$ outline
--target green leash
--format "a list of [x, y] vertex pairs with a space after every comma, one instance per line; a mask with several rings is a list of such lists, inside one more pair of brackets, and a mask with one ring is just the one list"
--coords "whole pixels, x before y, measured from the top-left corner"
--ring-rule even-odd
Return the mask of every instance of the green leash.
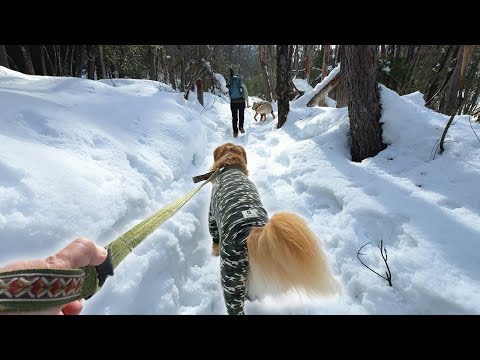
[[205, 182], [176, 201], [163, 208], [122, 235], [106, 246], [108, 252], [107, 259], [101, 264], [95, 267], [91, 266], [77, 269], [36, 269], [18, 270], [0, 273], [0, 311], [23, 311], [40, 310], [66, 304], [72, 301], [82, 299], [88, 299], [100, 290], [107, 277], [113, 275], [113, 271], [130, 252], [168, 219], [172, 216], [206, 184], [212, 180], [221, 169], [217, 171], [194, 177], [193, 182], [205, 180]]

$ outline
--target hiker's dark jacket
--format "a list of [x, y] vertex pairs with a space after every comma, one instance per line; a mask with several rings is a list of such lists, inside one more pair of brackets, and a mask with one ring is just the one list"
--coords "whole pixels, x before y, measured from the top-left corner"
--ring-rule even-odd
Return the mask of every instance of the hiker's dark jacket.
[[263, 227], [268, 221], [268, 215], [261, 202], [259, 194], [255, 186], [238, 167], [231, 166], [225, 168], [215, 179], [213, 183], [209, 214], [209, 230], [214, 242], [219, 243], [220, 250], [221, 280], [226, 307], [229, 315], [244, 315], [244, 308], [245, 288], [247, 275], [249, 268], [249, 262], [247, 248], [247, 239], [252, 227]]

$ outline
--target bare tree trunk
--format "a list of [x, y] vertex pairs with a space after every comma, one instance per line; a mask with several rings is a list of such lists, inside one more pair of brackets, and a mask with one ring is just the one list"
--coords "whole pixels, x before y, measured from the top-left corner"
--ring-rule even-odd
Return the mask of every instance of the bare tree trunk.
[[414, 45], [409, 45], [407, 49], [407, 53], [406, 58], [407, 62], [405, 63], [410, 64], [411, 60], [413, 59], [416, 46]]
[[277, 75], [276, 66], [275, 49], [275, 45], [268, 45], [267, 47], [268, 51], [269, 65], [268, 73], [270, 78], [270, 83], [271, 87], [272, 97], [273, 100], [277, 100], [276, 87], [276, 73]]
[[46, 67], [45, 58], [45, 50], [44, 45], [39, 45], [40, 49], [40, 59], [41, 63], [42, 73], [44, 76], [48, 75]]
[[149, 63], [149, 78], [152, 80], [158, 80], [156, 79], [155, 55], [153, 45], [146, 45], [147, 47], [147, 51]]
[[395, 45], [389, 45], [388, 48], [388, 55], [394, 56], [395, 52]]
[[293, 68], [296, 72], [297, 73], [299, 69], [298, 70], [299, 64], [299, 45], [295, 45], [294, 60]]
[[306, 49], [305, 60], [305, 78], [309, 83], [309, 79], [312, 65], [312, 59], [313, 45], [305, 45]]
[[77, 68], [77, 77], [81, 77], [82, 75], [83, 66], [85, 61], [85, 59], [86, 45], [81, 45], [81, 49], [80, 54], [79, 64]]
[[53, 68], [53, 72], [55, 75], [55, 76], [59, 75], [57, 64], [57, 53], [56, 46], [54, 45], [52, 45], [53, 55], [53, 60], [52, 64]]
[[[336, 88], [336, 108], [340, 108], [344, 107], [348, 105], [348, 94], [345, 81], [341, 81], [337, 87]], [[345, 45], [339, 45], [338, 48], [338, 60], [341, 64], [341, 69], [342, 69], [343, 63], [345, 58], [345, 48], [344, 50]], [[342, 74], [342, 70], [341, 71], [340, 69], [340, 74]]]
[[7, 56], [9, 60], [9, 62], [12, 66], [14, 70], [18, 72], [20, 71], [12, 58], [7, 54]]
[[26, 74], [35, 75], [35, 71], [34, 70], [32, 60], [31, 61], [30, 45], [20, 45], [20, 47], [24, 60], [25, 68], [25, 72]]
[[54, 66], [54, 64], [51, 59], [48, 49], [44, 46], [46, 57], [49, 63], [51, 70], [52, 75], [55, 76], [56, 76], [56, 66]]
[[73, 45], [71, 54], [70, 65], [70, 69], [69, 76], [73, 76], [73, 62], [75, 51], [75, 45]]
[[476, 109], [477, 103], [477, 99], [479, 98], [480, 94], [480, 83], [477, 83], [477, 85], [474, 92], [470, 102], [463, 110], [463, 113], [472, 114], [472, 112]]
[[88, 79], [94, 80], [95, 74], [95, 57], [94, 46], [92, 45], [90, 45], [88, 49], [89, 55]]
[[237, 45], [237, 56], [236, 63], [239, 64], [240, 64], [241, 57], [241, 53], [242, 47], [240, 44], [238, 47]]
[[382, 57], [386, 56], [386, 49], [385, 45], [380, 45], [380, 52]]
[[[408, 93], [410, 90], [408, 86], [412, 81], [412, 75], [413, 73], [419, 58], [420, 50], [420, 46], [411, 45], [409, 48], [407, 55], [406, 64], [408, 67], [405, 78], [402, 84], [401, 83], [401, 88], [405, 90], [404, 91]], [[402, 95], [404, 94], [399, 94]]]
[[[185, 67], [185, 63], [183, 57], [180, 61], [180, 91], [185, 91], [186, 82]], [[203, 81], [202, 84], [203, 86]]]
[[233, 46], [230, 46], [229, 48], [228, 59], [228, 63], [232, 64], [233, 62], [234, 64], [233, 55]]
[[7, 68], [10, 68], [8, 62], [8, 60], [5, 45], [0, 45], [0, 66], [3, 66]]
[[340, 46], [342, 45], [335, 45], [334, 62], [335, 65], [339, 63], [339, 54]]
[[161, 64], [163, 71], [163, 82], [166, 83], [168, 82], [168, 71], [167, 66], [166, 51], [164, 46], [163, 45], [160, 49], [160, 54]]
[[203, 83], [201, 79], [197, 79], [196, 81], [197, 93], [197, 98], [199, 102], [202, 106], [204, 105], [203, 92]]
[[448, 93], [446, 99], [443, 113], [448, 115], [452, 115], [455, 113], [456, 107], [458, 100], [462, 95], [464, 77], [466, 65], [468, 62], [471, 56], [473, 48], [473, 45], [462, 45], [457, 57], [454, 73], [453, 73]]
[[61, 76], [65, 75], [63, 73], [63, 69], [61, 61], [61, 50], [60, 45], [54, 45], [55, 53], [56, 64], [55, 64], [58, 70], [59, 75]]
[[[200, 61], [199, 60], [199, 65], [192, 69], [192, 75], [189, 75], [191, 79], [187, 85], [184, 89], [184, 97], [187, 101], [188, 100], [189, 94], [192, 89], [193, 88], [196, 81], [199, 80], [203, 83], [201, 83], [202, 89], [202, 102], [203, 100], [203, 92], [204, 84], [202, 80], [201, 81], [202, 76], [206, 73], [210, 73], [209, 74], [212, 79], [214, 76], [212, 69], [206, 64], [206, 60], [202, 57]], [[200, 55], [197, 50], [197, 56], [201, 56]], [[197, 93], [197, 97], [198, 99], [198, 95]]]
[[437, 75], [427, 86], [426, 96], [423, 98], [426, 100], [425, 105], [429, 106], [432, 101], [443, 89], [448, 82], [450, 78], [453, 71], [449, 69], [446, 76], [443, 84], [438, 92], [437, 90], [439, 77], [443, 68], [449, 61], [450, 55], [454, 58], [456, 58], [460, 48], [460, 45], [456, 46], [450, 45], [445, 52], [445, 56], [443, 58], [437, 71]]
[[327, 76], [328, 72], [328, 68], [330, 52], [330, 45], [323, 45], [324, 47], [323, 61], [322, 70], [321, 80], [322, 80]]
[[157, 47], [157, 54], [156, 58], [157, 60], [156, 62], [155, 75], [158, 81], [161, 81], [162, 75], [163, 60], [162, 56], [162, 47]]
[[[60, 76], [65, 76], [65, 67], [63, 63], [62, 62], [62, 52], [63, 46], [61, 45], [57, 45], [57, 55], [58, 65], [58, 69], [60, 69]], [[67, 54], [68, 56], [68, 53]]]
[[[183, 45], [177, 45], [178, 52], [180, 56], [180, 91], [186, 91], [185, 86], [186, 81], [185, 66], [185, 54]], [[198, 53], [198, 58], [202, 58], [202, 57], [201, 53]], [[199, 52], [201, 51], [200, 47], [198, 47]], [[202, 88], [203, 86], [203, 80], [202, 82]]]
[[396, 45], [395, 48], [395, 58], [400, 58], [401, 56], [402, 45]]
[[468, 65], [473, 53], [474, 49], [474, 45], [464, 45], [463, 57], [461, 66], [460, 77], [460, 86], [463, 91], [464, 85], [465, 75], [467, 71]]
[[[473, 81], [467, 92], [467, 88], [466, 90], [467, 98], [469, 96], [468, 100], [464, 101], [464, 107], [462, 110], [462, 114], [471, 114], [475, 108], [480, 95], [480, 77], [476, 77], [476, 81]], [[478, 71], [480, 74], [480, 56], [472, 65], [472, 66], [467, 77], [473, 76]], [[470, 96], [467, 94], [471, 94]]]
[[289, 111], [289, 99], [288, 94], [290, 78], [291, 58], [291, 54], [292, 52], [288, 45], [277, 45], [277, 83], [278, 105], [278, 119], [277, 128], [281, 128], [284, 124], [286, 122]]
[[101, 75], [103, 79], [105, 79], [107, 78], [106, 74], [106, 70], [104, 62], [103, 53], [103, 45], [98, 45], [99, 55], [101, 70]]
[[341, 67], [342, 79], [346, 84], [348, 95], [348, 112], [350, 120], [351, 142], [351, 151], [352, 161], [360, 162], [366, 158], [374, 156], [387, 147], [382, 141], [382, 128], [380, 122], [381, 112], [379, 88], [376, 78], [376, 73], [377, 67], [375, 46], [371, 45], [344, 45], [344, 56]]
[[170, 45], [167, 45], [166, 50], [167, 65], [168, 69], [169, 81], [174, 91], [175, 89], [176, 91], [176, 85], [174, 73], [173, 60], [173, 52]]
[[69, 57], [70, 49], [70, 45], [67, 45], [66, 47], [67, 49], [64, 62], [61, 66], [62, 66], [62, 69], [64, 69], [64, 75], [69, 75], [67, 71], [68, 55]]
[[[75, 45], [72, 45], [72, 50], [70, 52], [70, 64], [69, 69], [68, 76], [73, 76], [73, 58], [75, 54]], [[68, 63], [68, 55], [65, 59], [65, 69], [68, 66], [67, 61]]]
[[267, 69], [265, 59], [265, 45], [259, 45], [259, 55], [260, 69], [264, 94], [267, 101], [271, 102], [272, 101], [271, 90], [267, 73]]

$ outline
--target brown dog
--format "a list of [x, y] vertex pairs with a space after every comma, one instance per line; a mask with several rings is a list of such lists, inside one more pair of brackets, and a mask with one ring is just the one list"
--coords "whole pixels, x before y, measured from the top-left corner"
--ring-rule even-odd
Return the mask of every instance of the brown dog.
[[226, 143], [216, 148], [213, 153], [214, 163], [211, 170], [221, 169], [219, 174], [213, 181], [212, 194], [209, 215], [209, 229], [213, 239], [212, 253], [220, 252], [221, 262], [221, 276], [225, 302], [229, 314], [243, 314], [243, 304], [245, 296], [250, 299], [286, 291], [290, 289], [302, 289], [308, 292], [326, 294], [334, 293], [338, 288], [338, 284], [330, 272], [325, 254], [320, 247], [319, 242], [304, 220], [296, 214], [288, 212], [280, 212], [269, 218], [261, 202], [258, 191], [252, 182], [248, 179], [247, 156], [243, 147], [230, 143]]
[[252, 106], [252, 109], [256, 112], [254, 116], [255, 121], [258, 121], [256, 117], [259, 113], [261, 117], [259, 121], [265, 121], [268, 113], [272, 113], [273, 119], [275, 119], [271, 103], [270, 103], [266, 101], [262, 101], [260, 102], [254, 102]]

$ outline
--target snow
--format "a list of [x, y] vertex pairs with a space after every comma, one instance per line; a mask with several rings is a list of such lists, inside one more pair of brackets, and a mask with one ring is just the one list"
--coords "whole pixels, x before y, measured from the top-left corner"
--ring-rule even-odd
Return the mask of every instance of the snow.
[[227, 94], [229, 90], [228, 89], [226, 86], [227, 85], [226, 82], [225, 78], [220, 74], [216, 73], [214, 73], [214, 76], [216, 80], [221, 87], [221, 91], [223, 94]]
[[313, 88], [308, 82], [306, 79], [296, 78], [292, 80], [292, 81], [297, 89], [302, 92], [308, 92], [313, 90]]

